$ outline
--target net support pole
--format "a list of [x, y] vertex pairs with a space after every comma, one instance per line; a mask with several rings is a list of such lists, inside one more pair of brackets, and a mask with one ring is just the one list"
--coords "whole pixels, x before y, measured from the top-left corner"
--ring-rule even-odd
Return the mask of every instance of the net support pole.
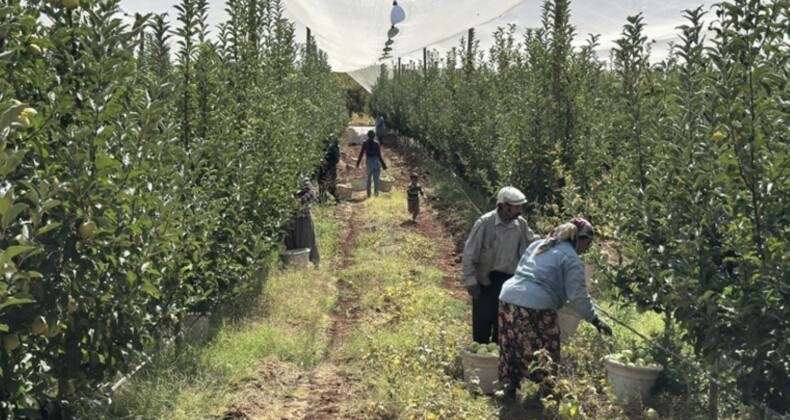
[[308, 55], [310, 54], [311, 46], [311, 29], [308, 27], [306, 27], [306, 51]]
[[422, 62], [423, 66], [423, 72], [424, 76], [427, 76], [427, 48], [423, 48], [423, 58]]
[[467, 45], [467, 60], [468, 70], [472, 70], [474, 63], [473, 50], [474, 36], [475, 32], [473, 27], [468, 30]]

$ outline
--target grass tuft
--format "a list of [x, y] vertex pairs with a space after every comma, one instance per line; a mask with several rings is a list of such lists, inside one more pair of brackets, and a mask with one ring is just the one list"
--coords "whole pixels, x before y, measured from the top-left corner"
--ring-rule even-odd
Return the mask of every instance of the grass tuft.
[[218, 332], [208, 344], [187, 344], [178, 356], [172, 347], [156, 358], [153, 364], [136, 376], [114, 396], [114, 402], [97, 414], [99, 418], [146, 418], [195, 419], [221, 415], [221, 410], [233, 402], [241, 384], [256, 377], [262, 360], [273, 359], [299, 367], [314, 367], [326, 353], [329, 342], [325, 332], [331, 321], [331, 311], [336, 303], [336, 280], [332, 272], [332, 263], [339, 260], [340, 240], [340, 225], [334, 214], [335, 208], [318, 208], [313, 210], [322, 258], [322, 267], [303, 270], [290, 270], [274, 269], [269, 275], [261, 297], [254, 301], [255, 307], [247, 317], [234, 321], [225, 320], [215, 327]]

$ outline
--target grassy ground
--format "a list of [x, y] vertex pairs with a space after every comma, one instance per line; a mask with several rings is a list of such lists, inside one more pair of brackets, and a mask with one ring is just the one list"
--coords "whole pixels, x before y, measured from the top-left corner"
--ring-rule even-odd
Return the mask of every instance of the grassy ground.
[[349, 126], [374, 126], [374, 119], [372, 116], [365, 114], [361, 114], [355, 113], [351, 118], [350, 123], [349, 121]]
[[[177, 358], [171, 352], [158, 359], [154, 367], [136, 378], [116, 396], [115, 404], [101, 417], [176, 418], [384, 418], [457, 419], [588, 418], [641, 418], [643, 407], [621, 408], [613, 404], [602, 361], [604, 355], [643, 344], [622, 326], [614, 325], [614, 337], [603, 337], [583, 321], [574, 339], [563, 346], [562, 365], [558, 381], [562, 402], [546, 401], [543, 408], [533, 394], [535, 387], [527, 383], [517, 404], [503, 405], [499, 398], [470, 394], [464, 382], [458, 348], [470, 341], [470, 304], [460, 285], [458, 261], [451, 233], [462, 237], [488, 200], [475, 194], [438, 165], [424, 162], [417, 166], [432, 200], [417, 224], [409, 224], [402, 182], [409, 160], [391, 152], [389, 172], [401, 182], [392, 192], [371, 200], [317, 209], [315, 214], [323, 260], [321, 269], [272, 272], [253, 313], [243, 321], [222, 325], [216, 337], [206, 345], [191, 347]], [[686, 398], [668, 394], [652, 403], [666, 418], [705, 418], [703, 389], [691, 388]], [[615, 306], [604, 291], [598, 291], [600, 305], [645, 335], [659, 334], [665, 327], [661, 315]]]
[[466, 321], [469, 311], [466, 302], [459, 300], [442, 284], [444, 273], [436, 267], [436, 242], [424, 236], [413, 226], [406, 222], [405, 195], [401, 190], [365, 203], [367, 220], [355, 251], [355, 260], [363, 263], [354, 265], [347, 272], [359, 296], [361, 317], [367, 321], [359, 324], [342, 352], [352, 366], [364, 380], [369, 395], [360, 403], [367, 418], [436, 418], [484, 418], [496, 410], [489, 399], [471, 399], [459, 379], [461, 372], [457, 357], [458, 349], [468, 332]]
[[173, 348], [158, 357], [152, 367], [143, 371], [118, 393], [109, 409], [97, 416], [109, 418], [150, 418], [191, 419], [218, 416], [234, 400], [238, 384], [256, 378], [262, 361], [270, 357], [300, 366], [310, 366], [319, 363], [326, 351], [329, 339], [324, 335], [336, 297], [331, 263], [339, 257], [339, 224], [332, 208], [319, 208], [314, 211], [323, 263], [321, 269], [311, 269], [306, 273], [300, 270], [273, 272], [266, 283], [263, 294], [248, 317], [237, 322], [221, 324], [215, 337], [207, 344], [187, 345], [182, 354], [176, 357]]

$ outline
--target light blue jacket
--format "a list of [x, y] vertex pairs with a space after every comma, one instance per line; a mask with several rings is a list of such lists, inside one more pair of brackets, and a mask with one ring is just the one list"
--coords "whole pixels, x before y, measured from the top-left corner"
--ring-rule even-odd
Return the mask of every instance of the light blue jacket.
[[547, 240], [543, 239], [533, 242], [522, 255], [515, 272], [514, 276], [505, 282], [499, 297], [502, 302], [532, 309], [543, 310], [547, 309], [558, 310], [568, 301], [572, 308], [584, 319], [591, 321], [596, 317], [589, 294], [586, 288], [584, 264], [569, 241], [564, 241], [538, 255], [534, 254], [538, 247]]

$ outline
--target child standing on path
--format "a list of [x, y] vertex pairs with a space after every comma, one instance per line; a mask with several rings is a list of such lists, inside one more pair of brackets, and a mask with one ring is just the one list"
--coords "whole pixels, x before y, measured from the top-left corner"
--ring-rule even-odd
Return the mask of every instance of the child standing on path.
[[420, 211], [419, 200], [419, 196], [422, 195], [425, 199], [425, 195], [421, 186], [418, 182], [418, 176], [415, 172], [410, 175], [410, 183], [407, 188], [407, 192], [408, 210], [412, 217], [412, 221], [415, 222], [418, 215]]

